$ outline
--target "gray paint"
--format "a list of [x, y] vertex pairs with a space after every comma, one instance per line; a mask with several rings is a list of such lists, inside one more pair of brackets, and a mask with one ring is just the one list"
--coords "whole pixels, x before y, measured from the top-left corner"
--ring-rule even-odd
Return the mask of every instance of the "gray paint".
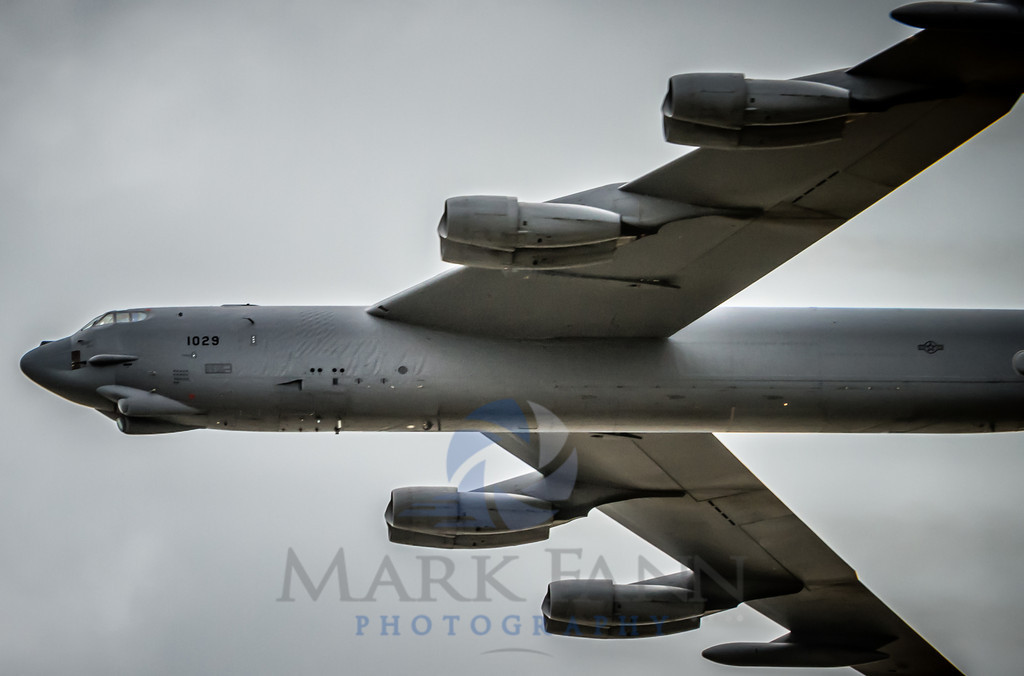
[[[110, 306], [251, 301], [271, 304], [362, 302], [387, 295], [439, 270], [431, 228], [445, 196], [466, 192], [505, 192], [539, 199], [639, 174], [676, 154], [658, 139], [654, 111], [669, 73], [734, 66], [762, 76], [792, 76], [828, 52], [835, 66], [854, 62], [902, 34], [883, 14], [897, 3], [718, 3], [711, 5], [605, 7], [606, 13], [525, 5], [500, 17], [512, 26], [506, 37], [492, 34], [480, 59], [465, 59], [466, 41], [450, 32], [476, 21], [473, 8], [313, 9], [304, 17], [223, 9], [195, 22], [181, 9], [65, 13], [8, 7], [5, 69], [16, 97], [5, 122], [4, 274], [10, 331], [3, 339], [9, 356]], [[332, 668], [341, 662], [366, 669], [436, 658], [465, 671], [485, 660], [494, 673], [549, 666], [542, 656], [479, 656], [502, 641], [459, 635], [453, 652], [440, 636], [398, 645], [380, 637], [363, 642], [350, 634], [352, 605], [301, 602], [283, 610], [268, 598], [278, 595], [285, 542], [318, 564], [339, 546], [382, 540], [380, 513], [391, 486], [427, 480], [443, 482], [444, 437], [307, 437], [195, 434], [148, 439], [122, 437], [92, 412], [58, 403], [25, 380], [9, 360], [4, 413], [11, 452], [4, 493], [11, 514], [4, 596], [11, 600], [5, 663], [32, 669], [108, 672], [112, 664], [135, 670]], [[729, 444], [915, 625], [971, 672], [1013, 673], [1019, 634], [1014, 595], [1019, 538], [1013, 521], [1019, 442], [1014, 435], [961, 437], [730, 437]], [[1009, 119], [744, 295], [747, 304], [994, 307], [1019, 306], [1018, 123]], [[591, 672], [640, 665], [648, 671], [710, 673], [697, 654], [719, 635], [772, 638], [778, 631], [744, 612], [694, 636], [613, 648], [545, 644], [559, 661]], [[487, 94], [445, 86], [476, 67], [510, 73], [550, 104], [496, 110]], [[554, 543], [612, 555], [637, 546], [603, 524], [579, 522]], [[426, 109], [412, 128], [381, 82], [409, 81], [409, 63], [415, 75], [444, 74], [417, 90]], [[603, 102], [601, 114], [579, 112], [579, 90], [596, 91], [618, 73], [622, 98]], [[548, 557], [539, 546], [522, 554], [536, 566], [529, 579], [549, 577]], [[742, 24], [766, 27], [754, 36], [721, 19], [731, 10], [749, 13]], [[351, 557], [370, 578], [382, 550]], [[961, 583], [965, 569], [993, 586]], [[532, 582], [515, 578], [517, 592], [535, 592]], [[380, 602], [370, 612], [408, 608]], [[355, 236], [351, 223], [373, 225]], [[615, 573], [629, 579], [633, 562]]]
[[[449, 489], [403, 489], [414, 497], [392, 499], [385, 514], [392, 542], [429, 547], [487, 548], [547, 540], [551, 528], [587, 514], [594, 506], [694, 571], [703, 605], [686, 604], [679, 621], [647, 630], [659, 634], [698, 629], [697, 618], [747, 603], [792, 631], [778, 665], [849, 665], [870, 657], [873, 664], [856, 667], [864, 674], [888, 673], [893, 665], [911, 664], [913, 674], [960, 673], [856, 579], [856, 574], [707, 431], [962, 432], [1017, 431], [1024, 422], [1024, 378], [1013, 366], [1024, 330], [1024, 313], [1011, 311], [723, 309], [710, 314], [668, 339], [595, 339], [513, 340], [445, 333], [375, 317], [358, 308], [163, 308], [111, 313], [68, 338], [42, 344], [22, 357], [22, 370], [40, 385], [116, 419], [121, 430], [131, 435], [210, 429], [265, 431], [419, 430], [437, 432], [480, 428], [474, 410], [503, 398], [550, 408], [563, 430], [579, 433], [569, 439], [580, 470], [570, 478], [569, 493], [555, 499], [558, 471], [483, 487], [474, 502]], [[709, 658], [731, 664], [764, 664], [759, 646], [732, 644], [708, 651]], [[539, 461], [519, 451], [515, 433], [553, 432], [536, 417], [494, 441], [543, 472]], [[548, 519], [506, 528], [503, 521], [525, 495]], [[408, 518], [454, 499], [466, 522], [456, 528], [446, 513]], [[548, 629], [555, 633], [579, 634], [559, 619]], [[479, 530], [496, 519], [501, 525], [498, 533]], [[744, 564], [728, 577], [736, 557]], [[618, 613], [640, 612], [626, 603]], [[139, 320], [107, 323], [108, 317]]]
[[[680, 432], [974, 432], [1019, 430], [1024, 410], [1024, 379], [1013, 367], [1014, 356], [1024, 347], [1024, 313], [1005, 311], [814, 310], [724, 309], [708, 316], [669, 339], [573, 339], [513, 341], [440, 332], [369, 316], [360, 308], [153, 308], [144, 321], [91, 327], [26, 353], [21, 368], [40, 384], [75, 402], [96, 408], [111, 416], [158, 418], [184, 426], [262, 431], [379, 431], [398, 429], [446, 431], [476, 427], [467, 417], [483, 404], [508, 398], [541, 403], [573, 431]], [[118, 352], [134, 358], [111, 364]], [[72, 349], [82, 367], [72, 368]]]

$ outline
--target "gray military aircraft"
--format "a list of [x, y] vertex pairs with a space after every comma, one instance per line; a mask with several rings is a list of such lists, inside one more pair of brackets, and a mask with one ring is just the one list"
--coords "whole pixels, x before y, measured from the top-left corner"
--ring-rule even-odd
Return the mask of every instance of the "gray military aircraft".
[[124, 434], [170, 433], [201, 428], [257, 431], [478, 430], [537, 471], [466, 493], [447, 486], [395, 489], [385, 515], [392, 542], [450, 548], [499, 547], [544, 540], [551, 528], [599, 509], [685, 565], [690, 571], [622, 586], [606, 579], [552, 582], [542, 608], [548, 632], [596, 639], [655, 636], [697, 629], [702, 617], [746, 603], [790, 631], [774, 642], [721, 644], [703, 652], [712, 661], [739, 666], [816, 667], [852, 666], [864, 674], [954, 674], [961, 673], [858, 581], [856, 574], [712, 435], [716, 432], [991, 432], [1024, 430], [1024, 311], [761, 309], [715, 309], [718, 305], [835, 229], [1008, 112], [1024, 89], [1024, 2], [918, 2], [895, 11], [894, 18], [925, 30], [852, 68], [781, 81], [708, 73], [672, 76], [663, 108], [666, 141], [700, 148], [636, 180], [534, 204], [492, 195], [449, 198], [438, 229], [443, 259], [462, 266], [371, 307], [204, 307], [140, 308], [105, 313], [67, 338], [45, 342], [21, 358], [22, 371], [45, 388], [114, 419]]

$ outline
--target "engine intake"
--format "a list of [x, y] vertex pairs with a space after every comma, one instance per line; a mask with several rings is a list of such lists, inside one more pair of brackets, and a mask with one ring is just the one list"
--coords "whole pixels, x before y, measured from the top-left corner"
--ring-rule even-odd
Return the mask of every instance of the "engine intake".
[[521, 203], [515, 197], [475, 196], [448, 198], [438, 229], [443, 260], [473, 267], [497, 269], [554, 269], [593, 264], [609, 260], [618, 246], [622, 231], [621, 217], [617, 213], [582, 205], [554, 203]]
[[716, 73], [679, 74], [670, 79], [668, 92], [662, 108], [666, 141], [679, 144], [724, 148], [790, 147], [815, 144], [840, 139], [845, 125], [845, 119], [851, 112], [851, 93], [846, 89], [816, 82], [793, 80], [762, 80], [746, 79], [742, 74]]
[[443, 548], [469, 548], [498, 547], [535, 542], [547, 539], [557, 511], [549, 502], [520, 495], [488, 492], [460, 492], [453, 487], [408, 487], [394, 490], [385, 514], [390, 541], [402, 544]]

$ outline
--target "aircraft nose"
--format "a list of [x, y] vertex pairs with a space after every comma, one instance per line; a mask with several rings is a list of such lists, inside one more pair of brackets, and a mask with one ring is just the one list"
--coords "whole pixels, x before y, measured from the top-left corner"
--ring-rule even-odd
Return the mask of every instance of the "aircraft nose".
[[70, 369], [70, 338], [65, 338], [57, 341], [45, 341], [39, 346], [26, 353], [20, 360], [20, 367], [23, 373], [34, 382], [48, 389], [52, 389], [60, 373]]

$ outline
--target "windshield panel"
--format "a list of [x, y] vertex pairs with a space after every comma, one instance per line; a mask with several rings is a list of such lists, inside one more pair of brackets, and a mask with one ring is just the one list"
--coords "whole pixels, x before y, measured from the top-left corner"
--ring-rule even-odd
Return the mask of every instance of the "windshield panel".
[[81, 330], [86, 330], [93, 327], [104, 326], [112, 324], [132, 323], [145, 320], [149, 317], [149, 311], [145, 310], [128, 310], [124, 311], [108, 312], [96, 318], [85, 325]]

